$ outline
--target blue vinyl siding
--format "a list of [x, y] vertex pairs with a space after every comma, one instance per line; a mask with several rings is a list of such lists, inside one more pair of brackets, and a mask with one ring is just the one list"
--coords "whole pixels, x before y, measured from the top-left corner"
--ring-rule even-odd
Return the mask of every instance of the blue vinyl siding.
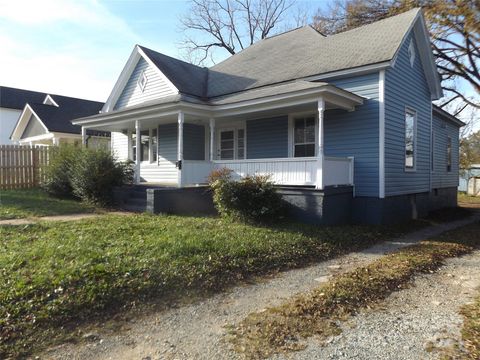
[[174, 162], [177, 161], [177, 150], [178, 146], [177, 142], [178, 134], [178, 128], [177, 124], [167, 124], [158, 126], [158, 153], [160, 157], [166, 160]]
[[184, 159], [189, 160], [205, 160], [205, 127], [201, 125], [189, 124], [185, 123], [183, 131], [184, 133]]
[[[411, 40], [415, 41], [411, 32], [407, 37], [399, 52], [395, 67], [386, 70], [385, 89], [385, 192], [386, 196], [414, 193], [430, 191], [430, 150], [431, 106], [431, 97], [417, 48], [415, 44], [415, 65], [411, 67], [408, 50]], [[405, 171], [405, 111], [407, 107], [415, 110], [417, 115], [416, 126], [416, 152], [415, 159], [416, 171]]]
[[[432, 188], [455, 187], [458, 185], [459, 173], [458, 169], [459, 165], [459, 154], [458, 150], [459, 142], [459, 131], [458, 127], [434, 115], [433, 120], [433, 160], [432, 183]], [[450, 173], [447, 170], [447, 138], [451, 136], [452, 142], [452, 165]]]
[[246, 122], [247, 144], [247, 159], [270, 158], [277, 158], [288, 157], [288, 116], [283, 116], [274, 118], [250, 120]]
[[379, 190], [378, 186], [379, 174], [379, 87], [379, 73], [373, 73], [350, 78], [328, 81], [341, 88], [352, 92], [366, 98], [363, 105], [357, 107], [355, 111], [351, 112], [336, 110], [326, 111], [324, 125], [324, 151], [326, 156], [337, 156], [341, 157], [354, 156], [355, 160], [354, 173], [355, 190], [357, 196], [379, 196]]
[[163, 182], [173, 183], [177, 182], [178, 172], [176, 167], [178, 143], [177, 145], [178, 133], [178, 127], [176, 123], [161, 125], [158, 128], [158, 166], [162, 179]]

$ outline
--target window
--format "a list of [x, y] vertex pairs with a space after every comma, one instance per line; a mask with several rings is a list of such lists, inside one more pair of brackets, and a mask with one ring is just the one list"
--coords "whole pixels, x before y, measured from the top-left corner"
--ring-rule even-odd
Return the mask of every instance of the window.
[[141, 91], [143, 92], [146, 86], [148, 80], [146, 75], [145, 72], [146, 71], [142, 71], [139, 77], [138, 81], [138, 85]]
[[430, 148], [431, 154], [431, 172], [434, 172], [435, 164], [435, 159], [434, 155], [435, 149], [435, 133], [436, 132], [432, 131], [431, 138], [431, 150]]
[[[140, 133], [141, 137], [140, 138], [140, 146], [141, 144], [140, 153], [140, 161], [146, 161], [155, 162], [157, 159], [157, 131], [155, 128], [154, 130], [142, 130]], [[132, 132], [132, 147], [133, 161], [136, 161], [136, 134]], [[150, 131], [152, 135], [150, 137]], [[150, 153], [150, 149], [152, 150]]]
[[315, 117], [306, 117], [304, 118], [298, 118], [294, 119], [294, 157], [311, 157], [315, 156]]
[[447, 172], [451, 172], [452, 170], [452, 141], [451, 137], [448, 137], [447, 140]]
[[221, 129], [219, 132], [219, 136], [218, 151], [217, 155], [219, 159], [224, 160], [245, 159], [246, 154], [245, 153], [246, 146], [245, 145], [245, 128], [240, 128], [238, 129]]
[[405, 114], [405, 168], [412, 170], [415, 168], [415, 157], [416, 137], [416, 133], [415, 129], [416, 125], [416, 113], [411, 110], [407, 110]]
[[151, 153], [150, 162], [152, 162], [152, 163], [157, 161], [157, 153], [158, 149], [157, 134], [157, 129], [153, 129], [152, 131], [151, 129], [151, 135], [150, 139], [151, 143]]
[[237, 159], [245, 159], [245, 130], [243, 129], [238, 129], [237, 136]]
[[408, 53], [411, 67], [415, 66], [414, 65], [415, 59], [415, 46], [413, 40], [411, 40], [408, 49]]

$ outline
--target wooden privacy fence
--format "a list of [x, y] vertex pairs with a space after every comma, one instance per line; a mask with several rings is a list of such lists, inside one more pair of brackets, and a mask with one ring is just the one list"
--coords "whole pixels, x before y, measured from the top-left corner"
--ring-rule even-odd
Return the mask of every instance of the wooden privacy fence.
[[44, 179], [45, 175], [43, 167], [47, 164], [49, 151], [48, 147], [37, 147], [13, 145], [0, 145], [0, 190], [13, 189], [18, 189], [29, 188], [39, 186]]

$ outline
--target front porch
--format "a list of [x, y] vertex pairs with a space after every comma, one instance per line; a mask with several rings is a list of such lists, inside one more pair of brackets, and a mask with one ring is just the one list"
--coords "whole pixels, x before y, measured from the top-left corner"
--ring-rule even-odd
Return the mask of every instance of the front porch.
[[152, 183], [182, 188], [207, 184], [208, 175], [215, 169], [229, 168], [237, 178], [258, 174], [271, 176], [273, 182], [280, 186], [300, 186], [321, 189], [332, 186], [354, 185], [354, 157], [325, 153], [325, 119], [335, 122], [335, 115], [324, 112], [331, 110], [346, 112], [354, 111], [356, 106], [364, 103], [361, 97], [331, 86], [320, 84], [314, 88], [315, 92], [291, 94], [281, 100], [277, 96], [262, 101], [254, 99], [233, 104], [222, 105], [222, 99], [217, 100], [217, 106], [177, 102], [169, 102], [129, 108], [115, 112], [102, 114], [81, 121], [83, 135], [89, 129], [112, 131], [112, 150], [120, 160], [129, 159], [135, 161], [136, 183]]

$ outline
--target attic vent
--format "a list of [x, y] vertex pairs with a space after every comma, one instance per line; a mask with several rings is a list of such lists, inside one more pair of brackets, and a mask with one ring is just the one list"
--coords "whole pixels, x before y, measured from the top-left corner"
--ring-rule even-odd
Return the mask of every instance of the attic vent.
[[148, 80], [144, 70], [142, 72], [139, 77], [138, 81], [138, 85], [141, 91], [143, 92], [146, 86]]
[[412, 68], [414, 66], [415, 58], [415, 48], [413, 40], [411, 40], [408, 48], [408, 52], [411, 66]]

